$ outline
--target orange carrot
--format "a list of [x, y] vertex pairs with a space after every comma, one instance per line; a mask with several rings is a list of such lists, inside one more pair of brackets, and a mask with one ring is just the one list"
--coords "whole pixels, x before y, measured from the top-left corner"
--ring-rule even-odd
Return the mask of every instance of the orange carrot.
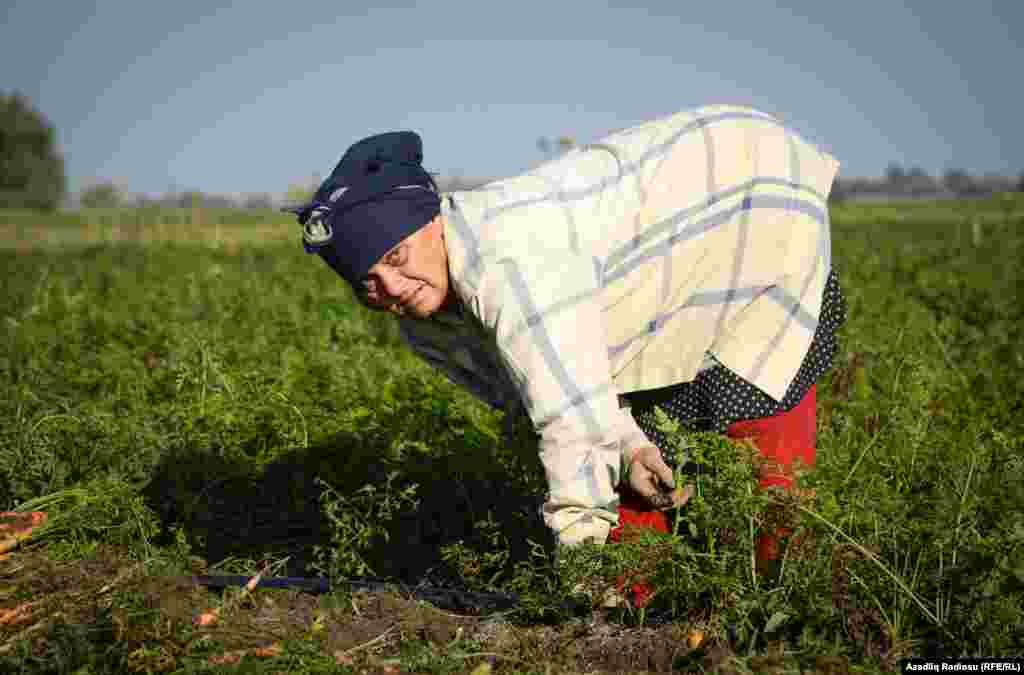
[[14, 550], [22, 541], [26, 540], [31, 536], [32, 532], [46, 522], [48, 515], [44, 512], [28, 512], [24, 513], [12, 512], [0, 512], [0, 556]]
[[15, 607], [7, 610], [0, 609], [0, 625], [14, 625], [22, 623], [31, 618], [31, 614], [28, 610], [36, 603], [29, 602], [25, 602]]
[[265, 646], [246, 649], [235, 650], [218, 655], [211, 655], [208, 659], [209, 662], [217, 665], [232, 664], [238, 663], [244, 656], [249, 655], [266, 658], [276, 656], [280, 654], [282, 650], [281, 644], [276, 642]]
[[[212, 626], [219, 620], [220, 612], [220, 608], [211, 608], [199, 615], [195, 621], [198, 626]], [[239, 599], [243, 599], [255, 589], [266, 570], [265, 568], [248, 581]]]

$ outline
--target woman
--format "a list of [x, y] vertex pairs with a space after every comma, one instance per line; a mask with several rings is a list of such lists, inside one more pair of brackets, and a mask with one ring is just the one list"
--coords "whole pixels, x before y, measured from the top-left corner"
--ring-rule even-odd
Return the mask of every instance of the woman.
[[[536, 431], [550, 491], [541, 513], [561, 545], [618, 540], [628, 523], [668, 531], [662, 508], [684, 504], [689, 493], [673, 489], [672, 458], [661, 456], [664, 440], [653, 426], [653, 405], [688, 425], [753, 439], [768, 461], [759, 484], [791, 487], [794, 459], [814, 465], [815, 381], [833, 362], [835, 329], [844, 321], [845, 307], [831, 263], [827, 198], [839, 164], [765, 113], [738, 106], [711, 106], [658, 119], [618, 132], [520, 175], [472, 190], [440, 195], [422, 167], [422, 145], [414, 132], [396, 132], [370, 137], [352, 146], [300, 215], [307, 251], [316, 252], [355, 288], [366, 305], [398, 314], [403, 335], [418, 354], [486, 402], [505, 411], [507, 422], [526, 415]], [[776, 533], [766, 531], [759, 540], [759, 559], [771, 559]], [[629, 467], [628, 485], [618, 485], [621, 466]]]

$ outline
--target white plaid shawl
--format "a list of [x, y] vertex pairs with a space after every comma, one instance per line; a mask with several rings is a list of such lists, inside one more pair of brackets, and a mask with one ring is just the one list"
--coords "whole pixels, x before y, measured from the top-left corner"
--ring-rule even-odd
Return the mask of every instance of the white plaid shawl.
[[442, 205], [451, 279], [465, 315], [399, 320], [411, 348], [487, 403], [511, 411], [521, 405], [536, 428], [551, 493], [542, 510], [545, 521], [567, 545], [591, 535], [601, 541], [617, 518], [615, 489], [623, 450], [652, 444], [618, 402], [618, 393], [658, 388], [692, 380], [708, 355], [779, 401], [802, 363], [817, 325], [824, 285], [830, 270], [830, 231], [826, 199], [840, 164], [765, 113], [738, 106], [713, 106], [676, 114], [615, 133], [518, 176], [446, 196]]

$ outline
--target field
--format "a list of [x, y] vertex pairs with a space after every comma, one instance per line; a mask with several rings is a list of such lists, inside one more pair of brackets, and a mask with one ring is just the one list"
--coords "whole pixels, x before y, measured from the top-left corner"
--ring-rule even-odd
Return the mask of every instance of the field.
[[[601, 672], [717, 669], [721, 672], [883, 672], [910, 655], [1019, 655], [1024, 652], [1024, 316], [1018, 294], [1024, 283], [1024, 200], [1010, 198], [939, 204], [837, 205], [833, 210], [833, 258], [850, 306], [836, 365], [819, 384], [818, 468], [804, 477], [800, 498], [755, 493], [745, 448], [715, 437], [678, 431], [675, 436], [714, 469], [696, 476], [700, 497], [674, 515], [675, 533], [612, 547], [578, 549], [555, 565], [550, 538], [536, 512], [545, 487], [534, 440], [526, 428], [503, 436], [501, 415], [476, 402], [406, 350], [391, 319], [363, 310], [328, 267], [302, 251], [295, 226], [278, 215], [110, 212], [53, 217], [0, 211], [0, 341], [0, 511], [46, 512], [49, 520], [0, 561], [0, 672]], [[517, 595], [518, 605], [503, 610], [438, 608], [393, 591], [358, 592], [342, 582], [361, 576], [430, 588]], [[639, 568], [659, 589], [651, 606], [608, 609], [565, 603], [581, 583], [600, 590], [615, 576]], [[193, 574], [258, 574], [327, 577], [338, 590], [317, 596], [286, 589], [210, 591], [194, 583]], [[767, 580], [751, 572], [755, 528], [779, 518], [798, 528], [780, 570]]]

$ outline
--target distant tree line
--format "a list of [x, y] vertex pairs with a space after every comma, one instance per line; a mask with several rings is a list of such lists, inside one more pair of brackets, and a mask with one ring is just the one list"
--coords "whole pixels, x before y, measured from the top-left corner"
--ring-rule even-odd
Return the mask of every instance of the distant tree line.
[[906, 169], [895, 163], [891, 163], [881, 178], [837, 178], [830, 197], [835, 201], [864, 199], [937, 198], [978, 198], [1002, 192], [1024, 192], [1024, 171], [1017, 178], [997, 175], [974, 176], [962, 169], [949, 169], [940, 177], [931, 176], [921, 168]]
[[[170, 191], [160, 196], [134, 195], [111, 180], [95, 181], [69, 200], [67, 193], [64, 161], [57, 147], [56, 132], [44, 116], [20, 93], [0, 94], [0, 208], [15, 208], [53, 210], [63, 205], [88, 208], [142, 207], [272, 209], [287, 204], [308, 201], [321, 181], [318, 175], [292, 183], [282, 194], [258, 193], [231, 196], [207, 193], [198, 190]], [[982, 197], [999, 192], [1024, 192], [1024, 172], [1015, 178], [995, 175], [973, 176], [963, 169], [950, 168], [940, 177], [934, 177], [917, 167], [907, 169], [891, 162], [881, 178], [837, 178], [830, 196], [831, 200]], [[537, 147], [546, 159], [554, 159], [575, 148], [577, 143], [570, 134], [538, 139]], [[492, 178], [453, 176], [434, 176], [443, 191], [466, 190], [491, 182]]]
[[170, 192], [157, 197], [145, 196], [138, 197], [134, 201], [134, 205], [142, 207], [151, 206], [174, 208], [224, 208], [267, 209], [275, 208], [275, 199], [270, 193], [256, 193], [235, 197], [203, 192], [195, 190], [180, 192]]
[[[112, 181], [95, 182], [81, 190], [78, 195], [77, 205], [84, 208], [149, 207], [182, 208], [239, 208], [251, 210], [260, 209], [274, 209], [285, 205], [305, 202], [311, 198], [321, 180], [317, 175], [310, 179], [295, 182], [289, 186], [283, 194], [257, 193], [235, 196], [229, 196], [203, 192], [195, 190], [173, 191], [158, 196], [134, 195]], [[470, 190], [494, 179], [456, 176], [452, 177], [434, 176], [440, 191]]]
[[[932, 177], [919, 168], [904, 170], [896, 165], [890, 165], [884, 176], [877, 178], [836, 178], [830, 197], [831, 201], [906, 199], [978, 198], [1001, 192], [1024, 192], [1024, 173], [1017, 177], [993, 176], [973, 176], [964, 170], [954, 169], [947, 171], [940, 177]], [[274, 209], [283, 205], [303, 202], [309, 200], [320, 180], [294, 182], [283, 194], [258, 193], [239, 196], [226, 196], [193, 190], [167, 193], [159, 196], [132, 195], [110, 182], [100, 182], [83, 189], [79, 194], [79, 205], [83, 207], [140, 207], [153, 206], [177, 208], [217, 208]], [[441, 191], [473, 190], [495, 178], [455, 176], [434, 176]]]
[[198, 208], [208, 209], [219, 208], [240, 208], [249, 210], [270, 209], [276, 208], [280, 200], [270, 193], [256, 193], [239, 196], [230, 196], [203, 192], [198, 190], [170, 191], [161, 195], [132, 194], [112, 181], [99, 181], [84, 188], [78, 193], [77, 206], [84, 208], [120, 208], [129, 207]]

